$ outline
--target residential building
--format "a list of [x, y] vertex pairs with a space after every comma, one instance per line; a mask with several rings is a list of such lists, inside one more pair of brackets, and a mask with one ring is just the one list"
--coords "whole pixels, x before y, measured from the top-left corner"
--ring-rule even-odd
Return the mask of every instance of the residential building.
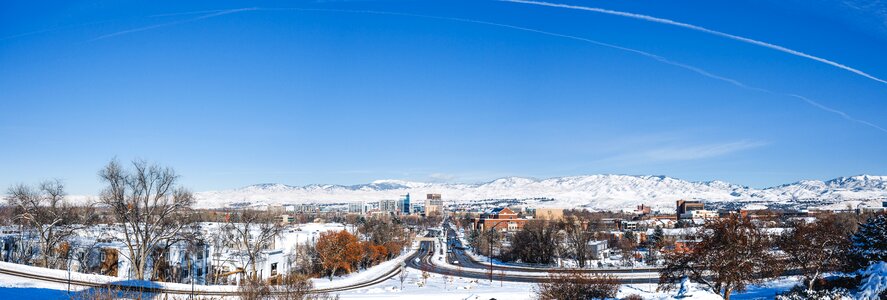
[[293, 204], [291, 205], [287, 205], [283, 206], [284, 211], [288, 212], [299, 213], [316, 213], [320, 211], [320, 207], [318, 205], [314, 204]]
[[591, 254], [591, 258], [597, 260], [604, 259], [609, 257], [608, 244], [607, 240], [593, 240], [588, 242], [588, 249]]
[[291, 223], [295, 221], [295, 219], [294, 215], [288, 214], [284, 214], [280, 215], [282, 225], [283, 224], [287, 224]]
[[364, 214], [367, 212], [367, 206], [365, 202], [359, 201], [357, 202], [353, 202], [349, 203], [348, 210], [349, 213]]
[[638, 227], [638, 222], [634, 221], [621, 220], [620, 224], [619, 226], [621, 230], [626, 231], [633, 231], [637, 229]]

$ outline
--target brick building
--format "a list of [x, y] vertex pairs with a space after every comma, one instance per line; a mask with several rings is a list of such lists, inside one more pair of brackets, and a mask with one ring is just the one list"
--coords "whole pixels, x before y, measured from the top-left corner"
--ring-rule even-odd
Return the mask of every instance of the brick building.
[[493, 229], [503, 231], [516, 231], [522, 229], [528, 219], [519, 218], [517, 213], [506, 207], [507, 208], [496, 208], [486, 212], [474, 220], [474, 229], [483, 230]]

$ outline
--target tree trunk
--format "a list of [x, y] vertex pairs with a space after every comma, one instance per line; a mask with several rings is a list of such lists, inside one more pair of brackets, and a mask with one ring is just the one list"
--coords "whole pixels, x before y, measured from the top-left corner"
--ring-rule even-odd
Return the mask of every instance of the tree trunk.
[[257, 275], [256, 260], [254, 256], [253, 258], [251, 258], [252, 261], [250, 265], [251, 265], [251, 269], [252, 273], [251, 278], [253, 280], [257, 279]]
[[812, 292], [814, 288], [814, 284], [817, 277], [818, 279], [819, 272], [816, 272], [810, 279], [809, 277], [808, 288], [808, 292]]
[[724, 289], [724, 300], [730, 300], [730, 298], [732, 291], [732, 287], [731, 287]]

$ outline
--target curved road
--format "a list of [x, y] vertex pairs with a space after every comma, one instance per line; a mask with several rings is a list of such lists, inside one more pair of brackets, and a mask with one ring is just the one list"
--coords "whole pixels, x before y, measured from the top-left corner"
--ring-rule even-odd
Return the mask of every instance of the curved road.
[[[452, 249], [452, 253], [448, 255], [448, 259], [452, 262], [458, 262], [458, 264], [466, 268], [487, 270], [489, 273], [490, 266], [488, 263], [484, 264], [479, 262], [464, 252], [464, 248], [454, 229], [453, 230], [448, 223], [443, 226], [447, 233], [447, 241], [448, 249]], [[659, 268], [651, 268], [599, 269], [574, 269], [552, 268], [537, 268], [514, 266], [510, 266], [494, 265], [492, 270], [497, 271], [503, 270], [508, 271], [533, 272], [545, 273], [556, 272], [567, 272], [578, 271], [590, 273], [631, 273], [658, 272]]]
[[[0, 268], [0, 274], [47, 282], [64, 284], [91, 289], [108, 290], [142, 294], [169, 294], [184, 295], [207, 296], [236, 296], [240, 293], [236, 291], [213, 291], [185, 289], [165, 288], [158, 286], [150, 286], [153, 282], [147, 281], [148, 286], [140, 286], [132, 284], [122, 283], [98, 283], [73, 279], [60, 278], [19, 271]], [[384, 282], [396, 276], [401, 272], [401, 268], [395, 268], [377, 277], [364, 282], [338, 287], [316, 289], [309, 292], [311, 293], [333, 293], [368, 287]], [[410, 261], [422, 254], [417, 252], [410, 256], [407, 260]], [[72, 292], [79, 293], [86, 290], [72, 291]], [[273, 292], [276, 294], [280, 292]]]
[[[444, 249], [435, 249], [433, 242], [427, 241], [422, 241], [416, 254], [405, 263], [408, 267], [429, 272], [453, 276], [489, 280], [493, 280], [515, 282], [526, 282], [533, 283], [550, 281], [548, 278], [537, 275], [533, 276], [499, 273], [494, 271], [491, 276], [488, 265], [481, 268], [466, 268], [461, 270], [457, 270], [436, 266], [433, 261], [433, 251], [441, 251]], [[622, 283], [658, 283], [658, 277], [656, 278], [616, 278]], [[611, 273], [634, 273], [629, 270], [607, 270]], [[515, 270], [506, 267], [495, 270], [513, 271]], [[589, 270], [589, 272], [603, 273], [602, 270]], [[461, 264], [464, 257], [457, 256]], [[535, 269], [539, 272], [545, 272], [545, 270]], [[449, 255], [448, 259], [454, 257]]]

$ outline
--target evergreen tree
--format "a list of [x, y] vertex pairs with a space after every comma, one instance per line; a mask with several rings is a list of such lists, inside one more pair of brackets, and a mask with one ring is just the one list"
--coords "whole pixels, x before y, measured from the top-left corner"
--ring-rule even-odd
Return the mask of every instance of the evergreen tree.
[[647, 240], [648, 248], [652, 248], [656, 246], [657, 244], [661, 242], [664, 236], [664, 232], [661, 226], [656, 226], [652, 235], [649, 236]]
[[869, 219], [866, 223], [860, 225], [858, 230], [851, 238], [852, 245], [849, 251], [850, 264], [853, 269], [859, 269], [864, 268], [873, 263], [881, 261], [887, 261], [887, 215], [882, 214]]

